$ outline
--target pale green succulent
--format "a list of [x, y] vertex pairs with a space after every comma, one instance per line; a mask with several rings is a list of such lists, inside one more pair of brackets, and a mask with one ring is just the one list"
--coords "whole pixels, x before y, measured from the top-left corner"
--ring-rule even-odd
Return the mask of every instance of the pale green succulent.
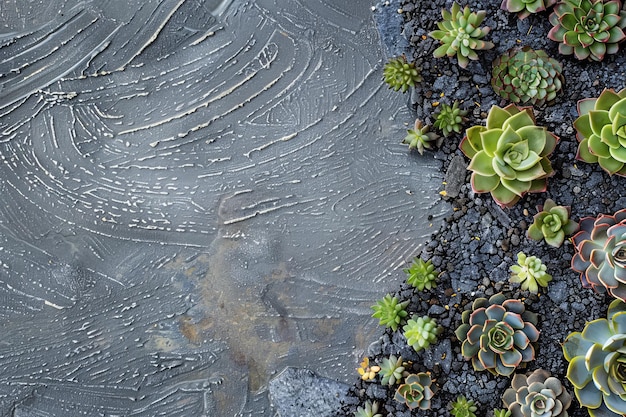
[[441, 333], [443, 329], [437, 325], [436, 320], [429, 317], [428, 316], [418, 317], [414, 315], [403, 327], [403, 333], [409, 345], [417, 352], [428, 347], [437, 340], [437, 336]]
[[537, 241], [544, 239], [548, 245], [555, 247], [561, 247], [566, 235], [574, 234], [579, 228], [579, 224], [569, 218], [570, 210], [570, 206], [557, 206], [555, 202], [547, 198], [543, 206], [537, 206], [538, 213], [534, 216], [534, 220], [528, 230], [528, 237]]
[[504, 108], [493, 105], [487, 117], [486, 126], [474, 126], [468, 129], [460, 145], [462, 152], [471, 159], [468, 169], [472, 171], [471, 182], [474, 192], [479, 193], [490, 192], [496, 203], [503, 207], [511, 207], [525, 194], [545, 191], [547, 187], [547, 178], [554, 174], [549, 158], [559, 139], [544, 127], [536, 126], [532, 109], [527, 107], [521, 108], [511, 104]]
[[439, 106], [439, 110], [435, 115], [435, 122], [433, 123], [434, 127], [438, 128], [446, 137], [453, 132], [457, 133], [461, 132], [463, 122], [467, 119], [465, 117], [469, 111], [462, 109], [460, 109], [458, 100], [454, 100], [452, 107], [444, 103]]
[[462, 11], [458, 4], [454, 2], [450, 11], [442, 10], [442, 16], [443, 20], [437, 23], [438, 29], [429, 33], [432, 38], [440, 41], [442, 45], [435, 50], [433, 54], [435, 58], [441, 58], [447, 55], [448, 57], [456, 56], [460, 67], [466, 68], [470, 60], [477, 60], [478, 56], [475, 51], [478, 50], [485, 50], [493, 48], [494, 44], [490, 42], [482, 40], [490, 31], [489, 27], [479, 27], [486, 15], [486, 11], [472, 12], [467, 5]]
[[405, 403], [410, 409], [418, 408], [422, 410], [428, 410], [431, 406], [431, 400], [434, 395], [434, 391], [432, 385], [432, 380], [429, 373], [419, 373], [417, 374], [411, 374], [406, 377], [404, 383], [399, 386], [396, 391], [394, 397], [395, 400], [401, 403]]
[[527, 256], [522, 252], [518, 252], [517, 257], [518, 265], [512, 265], [510, 268], [511, 273], [510, 282], [515, 283], [520, 283], [522, 290], [527, 290], [532, 293], [537, 294], [540, 286], [546, 288], [552, 279], [552, 276], [546, 272], [547, 267], [543, 264], [541, 260], [535, 256]]
[[411, 87], [415, 87], [415, 84], [421, 82], [423, 78], [420, 73], [414, 62], [408, 62], [404, 56], [399, 56], [401, 57], [391, 59], [385, 64], [383, 72], [384, 80], [394, 91], [400, 90], [404, 93]]
[[396, 384], [402, 379], [405, 368], [402, 356], [397, 357], [394, 355], [390, 355], [389, 358], [384, 358], [380, 366], [380, 370], [379, 374], [381, 377], [381, 384], [391, 386]]
[[567, 377], [574, 387], [575, 394], [581, 406], [586, 407], [591, 417], [620, 417], [626, 415], [626, 304], [619, 300], [614, 300], [609, 306], [606, 319], [599, 319], [588, 322], [582, 332], [575, 332], [570, 334], [562, 345], [565, 359], [569, 362]]
[[618, 92], [611, 89], [604, 89], [598, 98], [589, 98], [578, 101], [578, 110], [579, 116], [574, 122], [579, 143], [577, 159], [590, 163], [598, 163], [602, 169], [610, 175], [616, 174], [620, 176], [626, 176], [626, 88]]
[[455, 417], [476, 417], [475, 413], [478, 408], [473, 400], [469, 400], [463, 395], [459, 395], [455, 400], [451, 402], [449, 406], [450, 410], [450, 414]]
[[420, 291], [427, 289], [429, 290], [436, 287], [436, 281], [438, 274], [431, 260], [425, 261], [420, 258], [415, 258], [410, 267], [403, 270], [407, 275], [407, 283]]
[[379, 319], [379, 324], [384, 326], [391, 327], [393, 331], [397, 331], [399, 325], [408, 314], [406, 310], [405, 310], [409, 303], [409, 301], [399, 302], [398, 298], [389, 294], [384, 297], [376, 302], [378, 303], [370, 308], [375, 312], [371, 316]]
[[505, 10], [512, 13], [517, 13], [519, 19], [524, 19], [530, 15], [541, 12], [545, 10], [549, 7], [555, 4], [558, 0], [503, 0], [501, 4], [501, 9]]
[[414, 123], [414, 128], [407, 130], [407, 134], [402, 143], [409, 145], [409, 150], [416, 149], [421, 156], [425, 149], [432, 149], [434, 144], [440, 145], [442, 138], [435, 132], [430, 132], [430, 125], [425, 125], [418, 119]]
[[494, 409], [494, 417], [511, 417], [511, 411], [507, 409]]
[[354, 414], [355, 417], [382, 417], [382, 414], [378, 413], [379, 404], [376, 401], [372, 402], [369, 400], [367, 400], [364, 407], [359, 406]]
[[551, 376], [550, 373], [542, 369], [538, 369], [533, 372], [528, 374], [515, 374], [512, 379], [510, 388], [505, 391], [502, 397], [503, 403], [511, 413], [512, 417], [568, 417], [567, 409], [570, 407], [572, 398], [559, 379]]

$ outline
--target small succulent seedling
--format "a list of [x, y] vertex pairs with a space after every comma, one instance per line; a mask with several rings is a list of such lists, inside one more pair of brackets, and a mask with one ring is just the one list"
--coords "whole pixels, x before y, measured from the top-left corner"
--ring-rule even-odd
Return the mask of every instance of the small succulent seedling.
[[574, 122], [579, 143], [577, 159], [590, 163], [598, 163], [602, 169], [610, 175], [626, 176], [626, 88], [618, 92], [611, 89], [605, 89], [598, 98], [587, 98], [578, 102], [578, 110], [579, 116]]
[[540, 106], [547, 102], [552, 102], [561, 90], [564, 80], [561, 63], [550, 57], [542, 50], [534, 50], [526, 46], [521, 48], [517, 47], [512, 48], [493, 62], [491, 84], [494, 91], [504, 99], [514, 103], [524, 104], [529, 103], [536, 106]]
[[559, 43], [558, 49], [560, 54], [567, 55], [573, 54], [578, 60], [585, 60], [602, 61], [606, 54], [614, 54], [618, 52], [619, 45], [626, 37], [624, 30], [626, 26], [626, 11], [622, 10], [621, 0], [564, 0], [556, 4], [549, 19], [553, 27], [548, 34], [548, 38]]
[[460, 145], [462, 152], [471, 159], [468, 169], [472, 171], [471, 182], [474, 192], [479, 193], [490, 192], [496, 203], [503, 207], [512, 207], [525, 193], [545, 192], [547, 185], [547, 178], [554, 174], [549, 158], [559, 139], [544, 127], [536, 126], [532, 109], [527, 107], [520, 108], [512, 104], [504, 108], [493, 106], [488, 114], [486, 126], [474, 126], [468, 129]]
[[493, 43], [482, 40], [490, 31], [489, 27], [480, 27], [486, 15], [486, 11], [472, 12], [467, 5], [462, 11], [458, 4], [454, 2], [449, 12], [443, 8], [442, 13], [443, 20], [437, 23], [438, 29], [429, 33], [431, 37], [441, 42], [441, 46], [436, 49], [433, 54], [435, 58], [441, 58], [445, 56], [451, 57], [456, 55], [460, 67], [466, 68], [470, 60], [478, 60], [477, 50], [486, 50], [494, 47]]
[[379, 324], [384, 326], [391, 327], [393, 331], [397, 331], [399, 325], [408, 314], [405, 310], [409, 303], [409, 301], [399, 302], [398, 298], [389, 294], [384, 297], [376, 302], [378, 303], [370, 308], [375, 312], [371, 316], [379, 319]]
[[385, 64], [383, 72], [385, 82], [395, 91], [401, 90], [404, 94], [410, 87], [415, 87], [415, 84], [422, 81], [422, 77], [419, 70], [416, 66], [414, 62], [408, 62], [404, 56], [399, 56], [401, 57], [391, 59]]
[[378, 413], [379, 404], [376, 401], [372, 402], [369, 400], [367, 400], [364, 405], [364, 407], [359, 406], [354, 414], [355, 417], [382, 417], [382, 414]]
[[394, 355], [390, 355], [389, 358], [384, 358], [380, 366], [381, 385], [387, 385], [391, 386], [396, 384], [402, 379], [405, 368], [402, 356], [397, 357]]
[[428, 348], [431, 344], [436, 342], [437, 336], [441, 333], [443, 329], [437, 325], [436, 320], [426, 316], [421, 317], [413, 316], [403, 328], [404, 335], [407, 340], [407, 342], [416, 352]]
[[418, 118], [415, 122], [413, 129], [408, 129], [407, 134], [402, 143], [409, 145], [409, 150], [416, 149], [422, 156], [425, 149], [432, 149], [435, 143], [438, 147], [443, 139], [435, 132], [430, 132], [430, 125], [424, 125]]
[[455, 417], [476, 417], [475, 413], [478, 408], [473, 400], [469, 400], [463, 395], [459, 395], [455, 400], [451, 402], [449, 406], [451, 415]]
[[533, 372], [526, 375], [522, 374], [515, 374], [512, 379], [510, 388], [505, 391], [502, 397], [503, 403], [508, 410], [510, 415], [525, 417], [536, 417], [540, 416], [561, 417], [568, 417], [567, 410], [571, 404], [572, 397], [562, 384], [560, 380], [550, 375], [550, 373], [542, 369], [538, 369]]
[[565, 236], [575, 233], [579, 227], [578, 223], [569, 218], [570, 210], [570, 206], [557, 206], [553, 200], [547, 199], [543, 206], [537, 206], [538, 213], [534, 216], [534, 220], [528, 230], [528, 237], [537, 241], [544, 239], [548, 245], [559, 248], [564, 241]]
[[403, 270], [407, 275], [407, 283], [420, 291], [427, 289], [429, 290], [436, 287], [436, 280], [439, 273], [432, 264], [432, 260], [425, 261], [420, 258], [415, 258], [410, 267]]
[[410, 409], [418, 408], [422, 410], [428, 410], [431, 406], [431, 400], [434, 395], [434, 391], [432, 387], [432, 380], [429, 373], [419, 373], [417, 374], [411, 374], [406, 377], [404, 383], [399, 386], [396, 391], [394, 397], [395, 400], [401, 403], [405, 403]]
[[494, 417], [511, 417], [511, 411], [507, 409], [494, 409], [493, 411], [494, 413]]
[[435, 115], [435, 121], [433, 125], [441, 131], [446, 138], [449, 135], [453, 132], [460, 133], [462, 128], [462, 124], [466, 121], [465, 117], [469, 111], [462, 109], [460, 109], [458, 100], [455, 100], [452, 106], [442, 103], [439, 108], [439, 110]]
[[374, 379], [380, 370], [380, 367], [375, 365], [370, 366], [368, 357], [364, 357], [364, 358], [357, 369], [358, 374], [360, 375], [362, 380], [366, 381]]
[[532, 14], [538, 13], [543, 11], [557, 2], [557, 0], [503, 0], [501, 4], [501, 9], [505, 10], [512, 13], [517, 13], [520, 20], [525, 18]]
[[519, 365], [534, 360], [535, 354], [533, 343], [538, 340], [539, 332], [535, 326], [538, 320], [537, 315], [526, 310], [524, 304], [519, 300], [507, 299], [501, 292], [488, 298], [477, 298], [472, 305], [472, 309], [463, 311], [462, 316], [462, 323], [457, 329], [455, 333], [458, 339], [462, 342], [461, 353], [466, 360], [471, 360], [475, 370], [480, 371], [487, 370], [491, 373], [506, 376], [511, 375]]
[[534, 294], [538, 293], [539, 287], [547, 287], [549, 282], [552, 280], [552, 276], [546, 272], [547, 267], [543, 264], [541, 260], [535, 256], [527, 256], [522, 252], [518, 252], [517, 257], [518, 264], [510, 267], [511, 274], [510, 278], [510, 282], [515, 283], [520, 283], [522, 290], [527, 290]]

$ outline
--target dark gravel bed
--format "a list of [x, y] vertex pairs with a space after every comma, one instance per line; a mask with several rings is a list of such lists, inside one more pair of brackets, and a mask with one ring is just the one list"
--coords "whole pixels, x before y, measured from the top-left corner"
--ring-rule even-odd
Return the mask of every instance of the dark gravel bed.
[[[538, 313], [540, 336], [535, 360], [529, 363], [526, 370], [545, 369], [561, 379], [573, 395], [573, 388], [565, 376], [567, 366], [560, 345], [569, 333], [582, 330], [586, 322], [604, 316], [611, 299], [582, 287], [578, 274], [569, 268], [574, 249], [568, 239], [559, 249], [528, 239], [526, 233], [538, 205], [550, 197], [559, 205], [571, 206], [572, 218], [577, 221], [584, 217], [612, 213], [626, 207], [625, 178], [608, 176], [599, 166], [575, 160], [577, 141], [572, 123], [577, 116], [576, 104], [579, 99], [598, 96], [605, 87], [618, 90], [625, 87], [626, 55], [622, 49], [617, 55], [608, 55], [603, 62], [581, 62], [570, 56], [558, 55], [556, 43], [545, 37], [551, 27], [547, 11], [520, 21], [516, 15], [500, 10], [500, 1], [458, 1], [462, 6], [469, 5], [473, 11], [487, 10], [485, 24], [493, 29], [485, 39], [496, 44], [492, 51], [479, 51], [480, 60], [469, 64], [466, 70], [459, 68], [455, 59], [433, 59], [432, 53], [439, 43], [427, 36], [441, 18], [441, 9], [450, 7], [452, 3], [444, 0], [422, 1], [401, 0], [396, 4], [379, 4], [377, 12], [398, 13], [398, 4], [404, 18], [404, 38], [408, 40], [407, 59], [416, 61], [421, 68], [424, 81], [410, 93], [409, 105], [419, 119], [432, 126], [435, 101], [450, 104], [456, 99], [461, 101], [461, 107], [469, 110], [465, 129], [482, 123], [492, 105], [507, 105], [493, 91], [490, 85], [491, 61], [514, 45], [527, 45], [535, 49], [542, 49], [562, 63], [565, 80], [564, 92], [552, 104], [535, 109], [536, 121], [561, 138], [551, 158], [555, 175], [549, 179], [547, 193], [527, 195], [511, 209], [500, 209], [488, 194], [474, 194], [469, 184], [470, 172], [466, 170], [468, 160], [458, 148], [462, 135], [449, 135], [437, 151], [415, 156], [417, 165], [421, 157], [441, 160], [446, 179], [444, 200], [453, 206], [453, 212], [420, 254], [425, 259], [430, 259], [441, 273], [437, 288], [419, 293], [404, 284], [396, 294], [401, 300], [410, 299], [409, 314], [429, 315], [445, 328], [437, 343], [419, 354], [409, 347], [401, 333], [381, 329], [383, 336], [372, 344], [368, 353], [371, 362], [378, 363], [393, 353], [413, 362], [413, 372], [430, 371], [438, 388], [430, 411], [415, 410], [411, 413], [406, 406], [393, 400], [394, 389], [382, 387], [378, 382], [355, 382], [350, 403], [343, 408], [342, 415], [352, 416], [357, 406], [368, 399], [380, 402], [382, 416], [448, 416], [447, 405], [460, 393], [478, 403], [478, 416], [493, 416], [492, 409], [502, 407], [501, 396], [510, 383], [510, 378], [474, 371], [470, 363], [463, 360], [454, 331], [461, 322], [461, 313], [477, 298], [503, 291], [509, 298], [522, 299], [528, 310]], [[540, 257], [554, 278], [547, 288], [534, 295], [508, 282], [510, 266], [516, 263], [516, 255], [519, 251]], [[576, 417], [589, 415], [574, 399], [568, 415]]]

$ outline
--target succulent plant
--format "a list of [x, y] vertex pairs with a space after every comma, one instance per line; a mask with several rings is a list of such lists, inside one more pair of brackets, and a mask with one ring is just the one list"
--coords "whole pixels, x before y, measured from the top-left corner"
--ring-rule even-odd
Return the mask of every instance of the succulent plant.
[[493, 106], [488, 114], [486, 126], [474, 126], [468, 129], [460, 145], [464, 154], [471, 159], [468, 169], [472, 171], [471, 181], [473, 190], [478, 193], [490, 192], [497, 204], [504, 207], [511, 207], [523, 196], [527, 193], [542, 192], [546, 190], [548, 177], [554, 174], [548, 158], [556, 146], [558, 138], [544, 127], [536, 126], [532, 109], [527, 107], [521, 108], [511, 104], [504, 108]]
[[580, 230], [572, 239], [575, 246], [576, 252], [571, 261], [571, 266], [574, 271], [579, 272], [583, 287], [592, 287], [596, 292], [603, 293], [608, 292], [614, 297], [626, 301], [626, 209], [622, 209], [611, 216], [602, 214], [595, 218], [587, 217], [581, 219]]
[[505, 10], [512, 13], [517, 13], [519, 19], [524, 19], [530, 15], [541, 12], [545, 10], [549, 7], [555, 4], [558, 0], [503, 0], [501, 4], [501, 9]]
[[383, 72], [385, 82], [395, 91], [401, 90], [404, 94], [410, 87], [415, 87], [415, 84], [421, 82], [423, 79], [418, 68], [416, 66], [414, 62], [408, 62], [404, 56], [402, 56], [391, 59], [385, 64]]
[[626, 89], [616, 92], [611, 89], [605, 89], [598, 98], [587, 98], [578, 102], [578, 110], [579, 116], [574, 122], [579, 143], [577, 159], [590, 163], [597, 163], [610, 175], [616, 174], [620, 176], [626, 176]]
[[544, 239], [548, 245], [555, 247], [560, 247], [564, 240], [565, 236], [575, 233], [579, 228], [579, 224], [569, 218], [570, 210], [570, 206], [557, 206], [555, 202], [550, 199], [546, 199], [544, 205], [537, 206], [538, 213], [534, 216], [534, 220], [528, 230], [528, 237], [537, 241]]
[[621, 10], [621, 0], [564, 0], [556, 4], [549, 19], [553, 27], [548, 34], [548, 38], [559, 43], [559, 53], [566, 55], [574, 54], [577, 59], [582, 60], [588, 59], [596, 61], [603, 61], [605, 54], [616, 54], [619, 48], [618, 44], [626, 38], [623, 30], [626, 26], [626, 11]]
[[521, 283], [522, 290], [528, 290], [532, 293], [537, 294], [540, 286], [546, 288], [548, 284], [552, 279], [552, 276], [546, 272], [546, 267], [538, 257], [532, 256], [528, 257], [522, 252], [518, 252], [517, 257], [518, 265], [512, 265], [510, 268], [511, 273], [510, 282], [515, 283]]
[[511, 417], [511, 411], [507, 409], [494, 409], [494, 417]]
[[565, 358], [569, 363], [567, 371], [567, 377], [574, 387], [575, 394], [581, 406], [587, 407], [591, 417], [616, 417], [626, 415], [626, 304], [619, 300], [614, 300], [609, 306], [606, 319], [599, 319], [588, 322], [582, 332], [576, 332], [569, 334], [562, 346]]
[[403, 328], [404, 335], [407, 340], [407, 343], [417, 352], [428, 347], [437, 340], [437, 336], [442, 332], [442, 328], [436, 324], [436, 320], [426, 316], [421, 317], [413, 316]]
[[404, 383], [399, 386], [396, 391], [394, 397], [395, 400], [401, 403], [405, 403], [410, 409], [418, 408], [422, 410], [428, 410], [431, 406], [431, 400], [434, 395], [434, 392], [432, 388], [432, 380], [429, 373], [419, 373], [417, 374], [411, 374], [406, 377]]
[[364, 357], [364, 358], [360, 364], [359, 368], [357, 368], [357, 371], [361, 377], [361, 379], [365, 381], [372, 380], [376, 377], [377, 373], [380, 371], [380, 367], [375, 365], [374, 366], [370, 366], [368, 357]]
[[457, 329], [455, 333], [458, 339], [462, 342], [461, 351], [466, 360], [471, 360], [474, 369], [478, 371], [487, 370], [492, 373], [506, 376], [511, 375], [518, 366], [534, 359], [535, 353], [532, 343], [538, 340], [539, 332], [536, 328], [537, 316], [533, 313], [526, 310], [524, 305], [520, 300], [508, 299], [501, 293], [497, 293], [488, 299], [482, 298], [475, 299], [471, 310], [465, 310], [462, 314], [462, 323]]
[[502, 397], [504, 405], [511, 413], [511, 417], [568, 417], [567, 410], [571, 404], [572, 397], [563, 386], [560, 380], [550, 375], [550, 373], [542, 369], [538, 369], [533, 372], [526, 375], [520, 374], [515, 374], [512, 379], [510, 388], [505, 391]]
[[443, 20], [437, 23], [438, 29], [429, 33], [432, 38], [440, 41], [442, 45], [437, 48], [433, 54], [435, 58], [441, 58], [447, 55], [450, 57], [456, 55], [460, 67], [466, 68], [470, 60], [478, 60], [475, 50], [486, 50], [494, 47], [493, 43], [481, 40], [491, 31], [489, 27], [479, 27], [486, 15], [486, 11], [472, 12], [467, 5], [462, 11], [458, 4], [454, 2], [450, 11], [442, 10], [442, 16]]
[[443, 135], [446, 137], [453, 132], [461, 133], [462, 124], [466, 119], [465, 117], [469, 111], [462, 109], [460, 109], [458, 100], [454, 100], [452, 107], [444, 103], [440, 105], [439, 110], [435, 115], [435, 121], [433, 125], [437, 128], [442, 131]]
[[379, 374], [381, 377], [381, 385], [387, 385], [391, 386], [394, 385], [402, 379], [405, 368], [402, 356], [397, 357], [394, 355], [390, 355], [389, 358], [384, 358], [380, 366], [381, 369]]
[[463, 395], [459, 395], [455, 400], [450, 403], [450, 414], [455, 417], [476, 417], [477, 406], [473, 400], [469, 400]]
[[403, 270], [407, 275], [407, 283], [420, 291], [427, 289], [429, 290], [436, 287], [436, 281], [438, 274], [431, 260], [425, 261], [420, 258], [415, 258], [410, 267]]
[[402, 143], [409, 145], [409, 149], [416, 149], [421, 156], [425, 149], [432, 149], [433, 143], [436, 143], [438, 147], [443, 139], [435, 132], [430, 132], [430, 126], [422, 124], [421, 120], [417, 119], [414, 124], [414, 128], [407, 130], [408, 134], [404, 139]]
[[355, 417], [382, 417], [382, 414], [378, 413], [378, 409], [379, 407], [378, 402], [374, 401], [373, 404], [371, 401], [367, 400], [364, 407], [359, 406], [354, 414]]
[[515, 46], [493, 62], [491, 84], [495, 92], [506, 100], [515, 103], [524, 104], [529, 103], [533, 105], [540, 106], [547, 102], [553, 101], [562, 88], [564, 80], [561, 63], [550, 57], [542, 50], [534, 50], [527, 46], [521, 48]]
[[379, 300], [378, 300], [376, 305], [371, 306], [371, 308], [374, 312], [371, 316], [379, 319], [379, 324], [384, 326], [391, 327], [393, 331], [397, 331], [399, 325], [408, 314], [406, 310], [405, 310], [409, 303], [409, 301], [399, 302], [398, 298], [389, 294]]

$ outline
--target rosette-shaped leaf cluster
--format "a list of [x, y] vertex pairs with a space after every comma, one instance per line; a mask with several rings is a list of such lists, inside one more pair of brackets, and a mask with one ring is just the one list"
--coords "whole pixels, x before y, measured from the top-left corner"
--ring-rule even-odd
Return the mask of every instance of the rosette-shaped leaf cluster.
[[504, 405], [510, 412], [512, 417], [568, 417], [567, 410], [571, 404], [572, 397], [563, 386], [560, 380], [550, 375], [550, 373], [542, 369], [538, 369], [533, 372], [526, 375], [520, 374], [514, 375], [511, 382], [511, 387], [506, 390], [502, 397]]
[[471, 159], [468, 169], [472, 171], [471, 181], [473, 190], [478, 193], [490, 192], [497, 204], [504, 207], [512, 207], [525, 193], [545, 192], [547, 185], [547, 178], [554, 174], [549, 158], [556, 145], [558, 138], [544, 127], [536, 126], [532, 109], [528, 108], [520, 108], [512, 104], [504, 108], [493, 106], [488, 114], [486, 126], [474, 126], [468, 129], [460, 145], [464, 154]]
[[375, 400], [373, 403], [369, 400], [365, 402], [365, 407], [359, 406], [354, 414], [355, 417], [382, 417], [382, 414], [378, 413], [379, 404]]
[[613, 216], [601, 214], [597, 218], [589, 217], [581, 219], [580, 230], [573, 238], [573, 242], [576, 248], [576, 252], [572, 259], [571, 264], [572, 269], [581, 273], [580, 277], [584, 287], [591, 287], [599, 293], [609, 292], [613, 297], [626, 301], [626, 208], [617, 212]]
[[570, 210], [570, 206], [557, 206], [553, 200], [547, 199], [543, 206], [537, 206], [538, 213], [534, 216], [534, 220], [528, 230], [528, 237], [534, 240], [539, 241], [545, 239], [546, 243], [554, 247], [560, 247], [562, 244], [566, 235], [570, 235], [577, 231], [579, 227], [578, 223], [569, 218]]
[[394, 397], [395, 400], [401, 403], [405, 403], [410, 409], [418, 408], [422, 410], [428, 410], [431, 406], [431, 400], [434, 395], [434, 392], [432, 388], [432, 379], [428, 373], [419, 373], [417, 374], [411, 374], [406, 377], [404, 383], [399, 386], [396, 391]]
[[384, 358], [380, 366], [381, 385], [387, 385], [391, 386], [395, 384], [402, 379], [405, 368], [402, 356], [397, 357], [394, 355], [390, 355], [389, 358]]
[[413, 129], [408, 129], [407, 134], [402, 143], [409, 145], [409, 149], [416, 149], [421, 156], [425, 149], [432, 149], [434, 144], [440, 145], [442, 138], [435, 132], [430, 132], [430, 125], [424, 125], [421, 120], [417, 119], [415, 122]]
[[537, 316], [533, 313], [526, 311], [524, 304], [520, 300], [508, 299], [500, 292], [488, 299], [479, 298], [474, 301], [471, 310], [464, 311], [462, 315], [462, 323], [457, 329], [455, 333], [457, 337], [462, 343], [461, 350], [464, 358], [471, 361], [475, 370], [480, 371], [487, 370], [492, 373], [506, 376], [511, 375], [520, 364], [534, 360], [535, 352], [532, 344], [538, 340], [539, 332], [536, 328]]
[[532, 293], [537, 294], [538, 292], [539, 286], [546, 288], [548, 284], [552, 279], [552, 276], [546, 272], [547, 267], [543, 264], [541, 260], [535, 256], [528, 256], [520, 251], [517, 255], [518, 264], [510, 266], [511, 275], [510, 282], [517, 283], [521, 283], [522, 290], [528, 290]]
[[626, 26], [626, 11], [621, 10], [621, 0], [563, 0], [555, 6], [549, 18], [550, 22], [553, 26], [548, 35], [549, 38], [559, 43], [559, 53], [566, 55], [574, 54], [577, 59], [582, 60], [588, 59], [596, 61], [603, 61], [605, 54], [616, 54], [619, 48], [618, 44], [626, 38], [623, 30]]
[[581, 405], [587, 407], [591, 417], [616, 417], [626, 415], [626, 304], [619, 300], [614, 300], [609, 306], [606, 319], [599, 319], [588, 322], [582, 332], [575, 332], [570, 334], [562, 345], [565, 358], [569, 363], [567, 371], [567, 377], [574, 387], [576, 396]]
[[626, 176], [626, 89], [616, 92], [611, 89], [605, 89], [598, 98], [589, 98], [579, 101], [578, 106], [579, 117], [573, 122], [577, 132], [577, 137], [579, 144], [577, 158], [589, 163], [597, 163], [610, 175], [616, 174], [622, 176]]
[[450, 414], [455, 417], [476, 417], [475, 411], [476, 412], [478, 408], [473, 400], [469, 400], [463, 395], [459, 395], [455, 400], [451, 402], [450, 407]]
[[419, 317], [413, 316], [403, 328], [404, 335], [409, 345], [413, 347], [416, 352], [428, 348], [431, 344], [436, 342], [437, 336], [441, 333], [443, 329], [437, 325], [436, 320], [427, 316]]
[[435, 58], [441, 58], [447, 55], [451, 57], [456, 55], [460, 67], [466, 68], [470, 60], [477, 60], [478, 56], [475, 51], [490, 49], [494, 47], [493, 43], [481, 40], [491, 31], [489, 27], [480, 27], [486, 15], [486, 11], [472, 12], [467, 5], [462, 11], [458, 4], [454, 2], [450, 11], [442, 10], [442, 14], [443, 20], [437, 23], [438, 29], [429, 33], [431, 37], [440, 41], [442, 45], [435, 50], [433, 54]]
[[453, 132], [461, 133], [462, 124], [466, 119], [465, 117], [469, 111], [462, 109], [460, 109], [458, 100], [454, 100], [452, 107], [444, 103], [440, 105], [439, 110], [436, 114], [435, 117], [434, 127], [438, 128], [446, 137]]
[[414, 62], [407, 62], [405, 56], [399, 56], [401, 57], [391, 59], [385, 64], [383, 72], [384, 80], [394, 91], [400, 90], [404, 93], [411, 87], [415, 87], [415, 84], [422, 81], [422, 77], [419, 70], [416, 66]]
[[558, 0], [503, 0], [501, 4], [501, 9], [505, 10], [512, 13], [517, 13], [519, 19], [523, 19], [527, 17], [531, 14], [539, 13], [545, 10], [549, 7], [555, 4]]
[[494, 409], [493, 411], [494, 413], [494, 417], [511, 417], [511, 411], [507, 409]]
[[429, 290], [436, 287], [436, 280], [439, 272], [435, 270], [435, 268], [431, 260], [425, 261], [420, 258], [415, 258], [410, 267], [403, 270], [407, 275], [407, 283], [420, 291], [427, 289]]
[[389, 294], [384, 297], [376, 302], [378, 303], [370, 308], [375, 312], [371, 316], [379, 319], [379, 324], [386, 326], [391, 327], [393, 331], [397, 331], [398, 326], [401, 322], [408, 314], [406, 310], [405, 310], [409, 303], [409, 301], [399, 302], [398, 298]]
[[523, 104], [528, 103], [538, 106], [554, 100], [557, 94], [561, 91], [564, 80], [561, 63], [550, 57], [542, 50], [534, 50], [526, 46], [522, 48], [512, 48], [494, 61], [492, 73], [491, 84], [495, 92], [508, 101]]

